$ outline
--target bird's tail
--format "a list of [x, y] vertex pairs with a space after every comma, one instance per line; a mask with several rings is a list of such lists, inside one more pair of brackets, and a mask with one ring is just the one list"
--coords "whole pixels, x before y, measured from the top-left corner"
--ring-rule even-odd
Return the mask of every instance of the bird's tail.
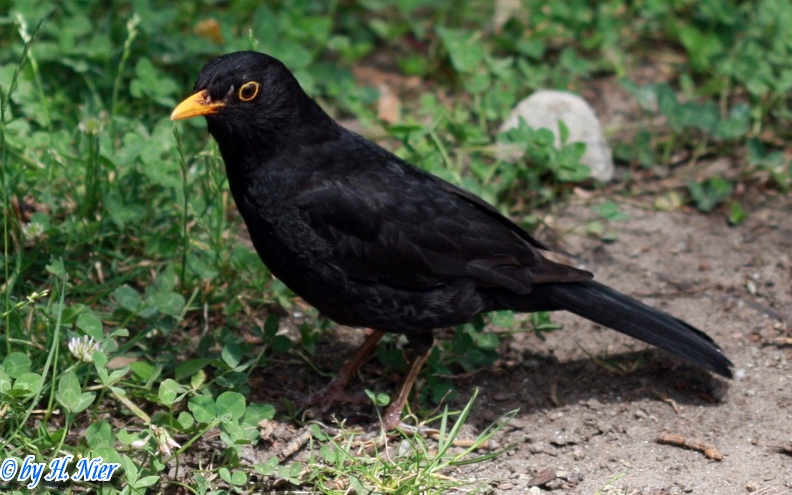
[[[646, 305], [632, 298], [594, 281], [585, 281], [574, 283], [557, 283], [537, 284], [528, 296], [511, 297], [508, 306], [515, 311], [566, 310], [597, 323], [658, 347], [683, 358], [724, 377], [732, 378], [732, 364], [719, 347], [709, 336], [687, 323], [664, 312]], [[535, 307], [537, 299], [549, 304], [545, 307]]]

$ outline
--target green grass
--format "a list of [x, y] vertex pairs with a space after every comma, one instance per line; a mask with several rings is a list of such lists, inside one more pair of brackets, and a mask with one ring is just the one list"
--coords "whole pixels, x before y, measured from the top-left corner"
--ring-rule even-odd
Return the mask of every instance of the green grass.
[[[582, 179], [577, 145], [554, 150], [548, 132], [519, 129], [498, 137], [495, 130], [518, 101], [541, 86], [582, 91], [593, 81], [610, 78], [636, 97], [642, 112], [628, 129], [611, 130], [616, 160], [627, 172], [621, 189], [628, 195], [634, 178], [666, 174], [681, 153], [690, 167], [717, 158], [731, 158], [735, 171], [727, 178], [708, 177], [671, 192], [666, 206], [688, 202], [703, 212], [717, 212], [736, 225], [750, 213], [736, 191], [748, 187], [766, 195], [792, 190], [792, 167], [784, 147], [791, 140], [792, 13], [784, 0], [639, 2], [523, 1], [527, 15], [518, 12], [497, 29], [490, 24], [489, 2], [383, 2], [202, 2], [109, 2], [66, 0], [57, 8], [45, 2], [16, 2], [0, 16], [0, 178], [3, 256], [0, 271], [0, 441], [2, 456], [46, 462], [60, 455], [99, 456], [122, 466], [110, 483], [71, 482], [56, 491], [102, 493], [182, 492], [187, 493], [246, 493], [279, 478], [327, 493], [339, 493], [356, 482], [384, 493], [400, 493], [393, 482], [416, 473], [429, 492], [443, 492], [447, 467], [463, 459], [439, 442], [405, 438], [412, 454], [405, 457], [350, 456], [349, 440], [315, 433], [312, 463], [270, 461], [254, 465], [242, 460], [243, 446], [259, 442], [257, 423], [293, 409], [256, 401], [249, 380], [273, 361], [313, 359], [318, 341], [331, 338], [332, 326], [310, 311], [298, 326], [300, 338], [285, 336], [283, 311], [304, 310], [239, 238], [240, 224], [229, 196], [221, 161], [200, 120], [174, 126], [167, 118], [173, 106], [188, 93], [202, 64], [215, 55], [239, 49], [262, 49], [284, 60], [308, 91], [337, 117], [357, 119], [399, 155], [480, 195], [526, 226], [536, 226], [543, 208], [566, 196]], [[499, 314], [463, 327], [433, 352], [416, 414], [426, 420], [437, 403], [456, 393], [452, 384], [438, 377], [488, 366], [496, 359], [499, 342], [518, 330], [541, 333], [555, 328], [545, 314], [517, 326], [510, 314]], [[393, 126], [377, 121], [378, 89], [357, 86], [352, 68], [376, 61], [398, 75], [417, 77], [421, 85], [403, 98], [402, 118]], [[621, 218], [617, 207], [605, 203], [588, 229], [604, 240], [616, 240], [610, 224]], [[526, 157], [515, 164], [498, 161], [493, 148], [501, 140], [525, 146]], [[405, 365], [393, 342], [377, 351], [382, 364], [397, 369]], [[187, 459], [184, 478], [169, 477], [166, 462]], [[658, 80], [633, 82], [638, 67], [655, 67]], [[196, 447], [209, 436], [222, 446], [203, 456]], [[24, 493], [23, 484], [0, 482], [4, 493]], [[486, 323], [509, 331], [489, 333]], [[40, 491], [56, 490], [42, 481]], [[443, 453], [430, 454], [429, 442]]]

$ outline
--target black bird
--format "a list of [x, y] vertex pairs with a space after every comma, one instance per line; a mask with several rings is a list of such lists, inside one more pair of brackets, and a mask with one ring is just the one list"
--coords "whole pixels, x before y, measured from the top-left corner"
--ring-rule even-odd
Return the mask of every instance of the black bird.
[[289, 70], [277, 58], [246, 50], [225, 55], [208, 62], [199, 73], [193, 95], [173, 109], [172, 121], [203, 115], [223, 157], [231, 191], [261, 260], [292, 290], [335, 322], [376, 330], [324, 391], [313, 398], [313, 404], [344, 398], [343, 387], [385, 331], [404, 334], [417, 353], [407, 377], [384, 419], [386, 428], [397, 424], [412, 384], [433, 345], [432, 329], [470, 322], [478, 314], [496, 310], [526, 312], [565, 310], [663, 349], [724, 377], [731, 377], [731, 363], [710, 337], [687, 323], [594, 281], [591, 273], [546, 259], [541, 252], [549, 249], [480, 198], [414, 166], [372, 142], [340, 126], [305, 93]]

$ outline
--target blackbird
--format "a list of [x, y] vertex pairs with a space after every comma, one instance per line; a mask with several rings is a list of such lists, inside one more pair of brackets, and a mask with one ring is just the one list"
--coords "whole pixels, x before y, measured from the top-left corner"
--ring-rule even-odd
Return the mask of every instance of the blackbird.
[[386, 428], [397, 424], [411, 387], [433, 344], [433, 329], [463, 324], [482, 313], [498, 310], [525, 312], [565, 310], [656, 346], [724, 377], [731, 377], [731, 363], [710, 337], [687, 323], [594, 281], [592, 273], [546, 259], [548, 248], [480, 198], [414, 166], [334, 121], [303, 89], [282, 62], [261, 52], [243, 51], [220, 56], [202, 67], [192, 94], [172, 111], [172, 121], [203, 115], [224, 159], [230, 189], [259, 255], [271, 272], [302, 298], [337, 323], [375, 330], [324, 391], [312, 397], [309, 403], [322, 405], [345, 398], [344, 386], [385, 332], [404, 334], [416, 353], [406, 377], [384, 418]]

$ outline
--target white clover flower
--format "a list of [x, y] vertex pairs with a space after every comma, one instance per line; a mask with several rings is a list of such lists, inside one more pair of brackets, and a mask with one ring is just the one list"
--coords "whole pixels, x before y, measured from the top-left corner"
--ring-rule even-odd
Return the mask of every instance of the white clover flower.
[[92, 353], [100, 350], [99, 344], [93, 340], [93, 338], [86, 336], [81, 337], [75, 337], [71, 339], [68, 344], [68, 348], [75, 358], [87, 363], [93, 362]]
[[103, 130], [103, 124], [101, 120], [97, 118], [89, 117], [79, 122], [78, 128], [81, 132], [87, 135], [93, 136], [101, 134]]
[[150, 437], [147, 436], [146, 438], [136, 440], [131, 443], [131, 447], [135, 449], [142, 449], [147, 444]]
[[164, 456], [170, 456], [172, 453], [171, 448], [179, 448], [182, 446], [176, 442], [165, 429], [155, 425], [151, 425], [150, 428], [157, 443], [159, 452]]
[[42, 238], [44, 234], [45, 230], [43, 225], [39, 223], [35, 222], [30, 222], [22, 226], [22, 233], [25, 240], [26, 245], [31, 245]]

